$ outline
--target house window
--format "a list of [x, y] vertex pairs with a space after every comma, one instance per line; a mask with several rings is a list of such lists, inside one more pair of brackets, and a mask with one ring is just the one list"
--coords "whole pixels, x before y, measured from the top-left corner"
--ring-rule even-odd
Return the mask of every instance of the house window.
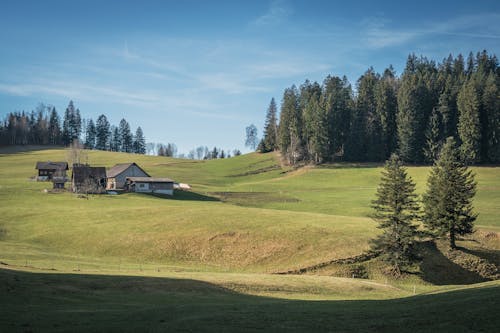
[[145, 186], [145, 184], [141, 183], [139, 184], [139, 188], [144, 188]]

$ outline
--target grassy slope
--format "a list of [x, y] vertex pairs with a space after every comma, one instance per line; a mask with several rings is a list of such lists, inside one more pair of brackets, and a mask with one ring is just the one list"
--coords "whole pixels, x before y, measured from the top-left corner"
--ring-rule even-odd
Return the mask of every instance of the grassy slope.
[[[0, 289], [3, 304], [9, 304], [0, 313], [0, 327], [10, 332], [20, 331], [45, 331], [49, 332], [68, 331], [118, 331], [211, 331], [215, 332], [254, 331], [331, 331], [354, 332], [390, 331], [407, 332], [458, 332], [496, 331], [500, 321], [495, 310], [500, 294], [500, 285], [496, 281], [468, 288], [397, 299], [387, 299], [386, 287], [370, 284], [366, 282], [346, 282], [341, 279], [324, 278], [320, 281], [306, 277], [281, 277], [280, 282], [269, 281], [260, 285], [261, 277], [250, 276], [251, 281], [245, 281], [245, 277], [231, 277], [229, 283], [226, 273], [223, 284], [217, 283], [217, 277], [209, 276], [205, 279], [182, 277], [160, 278], [154, 277], [57, 274], [15, 271], [0, 269]], [[288, 289], [294, 292], [301, 287], [308, 296], [333, 294], [332, 298], [351, 299], [353, 294], [369, 295], [375, 293], [377, 300], [334, 300], [312, 301], [290, 299]], [[234, 285], [243, 282], [245, 289], [240, 291]], [[267, 296], [249, 295], [255, 292], [262, 294], [263, 287]]]
[[[376, 230], [367, 209], [378, 182], [379, 167], [352, 168], [344, 165], [293, 171], [280, 169], [276, 156], [253, 154], [227, 160], [201, 162], [115, 153], [89, 152], [91, 164], [108, 166], [134, 160], [154, 176], [164, 176], [192, 184], [195, 193], [179, 195], [172, 201], [145, 195], [93, 196], [88, 200], [76, 198], [73, 194], [45, 194], [42, 190], [50, 184], [30, 181], [36, 160], [66, 160], [66, 154], [62, 149], [0, 153], [0, 260], [36, 272], [36, 267], [55, 268], [59, 273], [77, 271], [75, 275], [58, 275], [0, 270], [2, 304], [12, 305], [0, 318], [0, 326], [20, 330], [64, 330], [73, 325], [78, 329], [123, 330], [122, 320], [132, 318], [128, 330], [147, 327], [153, 330], [170, 328], [196, 330], [275, 329], [355, 330], [394, 329], [399, 326], [410, 331], [428, 331], [447, 310], [468, 304], [466, 314], [455, 323], [451, 314], [440, 320], [442, 330], [490, 328], [498, 324], [498, 317], [478, 323], [478, 318], [492, 316], [491, 303], [499, 289], [497, 281], [480, 289], [391, 301], [337, 302], [307, 302], [275, 299], [383, 299], [410, 295], [413, 285], [403, 285], [393, 288], [366, 281], [315, 276], [288, 277], [254, 273], [296, 268], [335, 258], [342, 258], [362, 253]], [[476, 201], [481, 226], [496, 230], [499, 226], [500, 179], [497, 168], [477, 168], [479, 191]], [[428, 168], [409, 168], [410, 172], [423, 192]], [[443, 289], [417, 282], [416, 293]], [[136, 274], [160, 277], [131, 279], [116, 274]], [[92, 277], [82, 273], [93, 272], [109, 276]]]

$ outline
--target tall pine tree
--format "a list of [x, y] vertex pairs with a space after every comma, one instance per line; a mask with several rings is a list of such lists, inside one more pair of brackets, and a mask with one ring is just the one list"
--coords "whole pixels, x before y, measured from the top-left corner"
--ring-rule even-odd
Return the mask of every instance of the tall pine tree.
[[456, 248], [456, 239], [457, 235], [465, 235], [473, 232], [473, 224], [477, 217], [473, 210], [472, 200], [476, 192], [476, 184], [472, 172], [461, 162], [455, 142], [453, 138], [449, 137], [443, 146], [438, 159], [432, 169], [427, 182], [427, 192], [423, 195], [424, 213], [423, 220], [425, 225], [438, 236], [448, 235], [451, 249]]
[[111, 134], [110, 131], [110, 124], [107, 119], [107, 117], [103, 114], [98, 117], [98, 118], [96, 122], [96, 141], [95, 148], [99, 150], [107, 150], [109, 138]]
[[273, 151], [278, 149], [278, 135], [277, 112], [277, 108], [274, 97], [273, 99], [272, 97], [269, 107], [267, 111], [264, 129], [264, 136], [262, 142], [261, 152], [268, 152]]
[[374, 218], [379, 224], [378, 228], [383, 230], [382, 234], [372, 241], [372, 249], [381, 252], [381, 258], [392, 266], [393, 271], [396, 275], [400, 275], [402, 270], [411, 265], [417, 259], [415, 248], [415, 239], [417, 235], [417, 227], [415, 223], [419, 218], [419, 206], [415, 192], [415, 184], [407, 174], [401, 160], [397, 155], [393, 154], [386, 163], [383, 171], [380, 183], [377, 189], [376, 198], [372, 203], [372, 206], [375, 211]]
[[479, 103], [478, 94], [473, 80], [468, 80], [463, 86], [458, 95], [458, 100], [457, 100], [459, 115], [458, 128], [458, 132], [461, 143], [460, 150], [462, 159], [468, 163], [478, 162], [480, 158], [481, 138], [481, 129], [479, 115]]

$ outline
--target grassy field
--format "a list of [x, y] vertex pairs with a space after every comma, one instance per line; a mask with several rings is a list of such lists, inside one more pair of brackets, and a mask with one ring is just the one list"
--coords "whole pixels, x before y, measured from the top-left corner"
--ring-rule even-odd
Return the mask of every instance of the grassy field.
[[[269, 274], [306, 267], [328, 261], [361, 255], [369, 248], [369, 241], [377, 232], [376, 225], [369, 217], [369, 205], [378, 183], [381, 166], [340, 164], [294, 169], [282, 167], [276, 154], [250, 154], [225, 160], [197, 161], [94, 151], [87, 153], [90, 164], [110, 167], [116, 163], [136, 162], [153, 176], [169, 178], [192, 185], [192, 192], [176, 192], [173, 198], [137, 194], [76, 196], [70, 193], [45, 193], [51, 184], [32, 180], [36, 160], [67, 160], [65, 149], [0, 148], [0, 288], [2, 306], [11, 305], [0, 316], [0, 328], [17, 331], [118, 330], [214, 330], [335, 330], [356, 331], [393, 330], [399, 325], [408, 331], [428, 331], [430, 327], [445, 331], [487, 329], [500, 324], [491, 312], [500, 290], [499, 282], [476, 284], [472, 289], [464, 285], [485, 280], [446, 257], [440, 247], [427, 249], [432, 257], [423, 263], [419, 274], [398, 282], [382, 275], [375, 260], [363, 266], [365, 279], [341, 278], [335, 264], [299, 277]], [[496, 167], [476, 167], [478, 191], [474, 204], [479, 214], [477, 235], [459, 242], [470, 257], [460, 259], [465, 263], [484, 260], [499, 265], [500, 241], [500, 169]], [[416, 182], [419, 193], [424, 192], [429, 167], [409, 167], [409, 173]], [[467, 307], [466, 314], [456, 321], [447, 313], [441, 326], [434, 326], [439, 315], [457, 307]], [[360, 269], [356, 265], [342, 268], [342, 276], [350, 277]], [[430, 302], [433, 307], [419, 308]], [[132, 322], [124, 327], [126, 317]]]

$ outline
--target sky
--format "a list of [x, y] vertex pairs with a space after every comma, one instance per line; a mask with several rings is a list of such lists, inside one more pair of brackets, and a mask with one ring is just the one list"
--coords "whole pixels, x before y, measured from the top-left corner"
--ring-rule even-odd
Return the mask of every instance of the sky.
[[169, 1], [66, 1], [40, 1], [6, 0], [0, 4], [0, 118], [13, 111], [32, 111], [40, 103], [54, 105], [61, 116], [71, 99], [84, 117], [95, 119], [102, 113], [116, 126], [123, 117], [130, 123], [132, 130], [141, 125], [148, 142], [175, 143], [182, 154], [198, 146], [220, 147], [226, 150], [241, 149], [244, 153], [245, 128], [252, 123], [256, 125], [261, 137], [266, 111], [272, 97], [280, 104], [284, 89], [294, 84], [298, 86], [306, 80], [322, 82], [327, 75], [347, 76], [352, 84], [371, 66], [380, 73], [391, 64], [400, 75], [407, 57], [411, 52], [439, 61], [449, 56], [485, 50], [500, 57], [500, 1], [295, 1], [291, 0], [249, 1]]

